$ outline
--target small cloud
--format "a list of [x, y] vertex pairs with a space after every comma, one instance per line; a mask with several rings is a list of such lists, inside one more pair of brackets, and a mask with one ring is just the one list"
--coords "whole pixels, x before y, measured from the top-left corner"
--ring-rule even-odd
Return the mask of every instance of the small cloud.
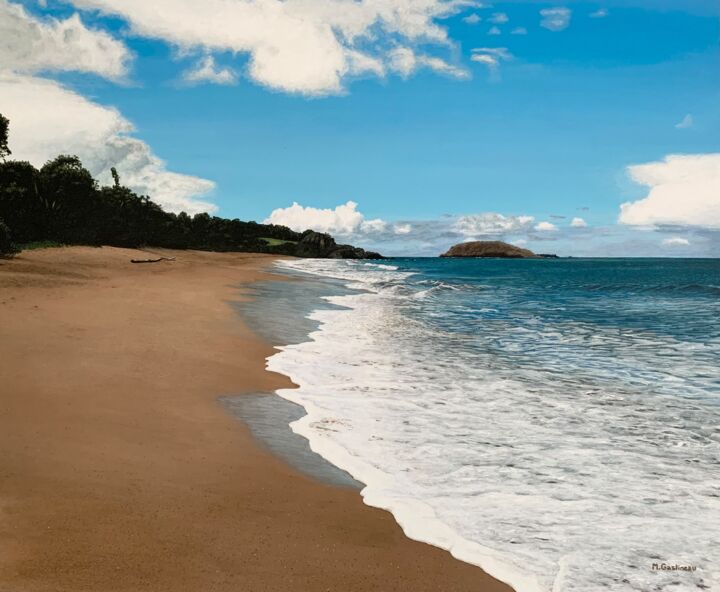
[[379, 219], [373, 219], [371, 220], [365, 220], [361, 222], [359, 228], [360, 232], [367, 233], [367, 234], [380, 233], [385, 231], [387, 227], [387, 223], [383, 220]]
[[204, 82], [223, 85], [231, 85], [237, 83], [237, 76], [235, 72], [228, 68], [218, 68], [212, 56], [206, 56], [196, 64], [195, 68], [184, 73], [183, 78], [187, 83], [194, 84], [199, 84]]
[[494, 14], [488, 19], [490, 23], [498, 24], [504, 24], [508, 22], [510, 17], [505, 13], [499, 12]]
[[603, 18], [607, 17], [609, 13], [607, 9], [605, 8], [601, 8], [589, 14], [590, 18]]
[[694, 124], [694, 119], [692, 114], [686, 114], [683, 119], [674, 126], [677, 129], [686, 129], [691, 128]]
[[513, 56], [510, 53], [507, 48], [502, 47], [498, 48], [482, 47], [480, 48], [474, 48], [472, 51], [471, 61], [481, 63], [486, 65], [492, 73], [496, 73], [501, 62], [511, 60]]
[[557, 231], [557, 227], [553, 224], [547, 221], [543, 221], [535, 225], [534, 228], [536, 231], [543, 232], [553, 232]]
[[500, 28], [496, 26], [494, 26], [489, 29], [487, 34], [492, 36], [501, 35], [502, 32]]
[[406, 47], [397, 47], [390, 52], [389, 57], [389, 63], [390, 69], [398, 73], [404, 78], [409, 77], [412, 73], [421, 68], [427, 68], [439, 73], [461, 79], [468, 78], [469, 74], [465, 69], [455, 66], [439, 58], [432, 56], [417, 54], [411, 49]]
[[539, 10], [542, 18], [540, 23], [542, 27], [554, 32], [562, 31], [568, 27], [570, 23], [572, 11], [565, 7], [557, 7]]
[[684, 238], [676, 237], [668, 238], [662, 241], [662, 245], [669, 246], [690, 246], [690, 241]]
[[584, 228], [588, 226], [586, 222], [583, 218], [579, 217], [574, 217], [571, 222], [571, 227], [578, 228]]
[[515, 27], [511, 32], [512, 35], [527, 35], [528, 31], [525, 27]]
[[479, 23], [482, 19], [478, 14], [474, 13], [472, 14], [467, 16], [462, 19], [464, 22], [470, 25], [475, 25]]
[[412, 230], [412, 226], [409, 224], [395, 224], [393, 228], [394, 233], [397, 234], [403, 235], [405, 234], [409, 234]]

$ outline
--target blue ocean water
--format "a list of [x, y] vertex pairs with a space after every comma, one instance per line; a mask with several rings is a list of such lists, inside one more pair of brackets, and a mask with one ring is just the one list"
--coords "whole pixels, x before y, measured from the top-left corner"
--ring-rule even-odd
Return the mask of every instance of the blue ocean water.
[[[289, 375], [300, 388], [278, 394], [304, 406], [308, 414], [291, 427], [308, 438], [314, 450], [364, 483], [365, 503], [390, 510], [410, 537], [446, 548], [459, 558], [477, 564], [521, 591], [650, 590], [695, 590], [720, 588], [720, 397], [720, 260], [612, 259], [481, 260], [477, 259], [395, 259], [382, 264], [352, 261], [302, 260], [279, 262], [281, 269], [314, 277], [312, 292], [314, 300], [328, 286], [324, 304], [311, 307], [312, 332], [269, 359], [269, 368]], [[662, 565], [689, 568], [665, 570]]]

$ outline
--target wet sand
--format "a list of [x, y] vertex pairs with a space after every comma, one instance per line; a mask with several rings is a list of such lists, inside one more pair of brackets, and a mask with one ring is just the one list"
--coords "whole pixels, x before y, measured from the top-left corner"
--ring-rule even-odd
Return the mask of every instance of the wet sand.
[[364, 506], [355, 488], [330, 486], [297, 471], [256, 443], [248, 429], [219, 402], [218, 397], [290, 387], [288, 379], [265, 371], [264, 360], [273, 350], [247, 329], [228, 303], [241, 297], [236, 285], [268, 278], [262, 271], [272, 259], [261, 255], [162, 251], [176, 261], [136, 265], [129, 261], [149, 254], [125, 249], [76, 247], [27, 252], [12, 260], [0, 260], [0, 592], [17, 592], [348, 591], [510, 591], [479, 569], [453, 559], [447, 552], [407, 539], [389, 513]]

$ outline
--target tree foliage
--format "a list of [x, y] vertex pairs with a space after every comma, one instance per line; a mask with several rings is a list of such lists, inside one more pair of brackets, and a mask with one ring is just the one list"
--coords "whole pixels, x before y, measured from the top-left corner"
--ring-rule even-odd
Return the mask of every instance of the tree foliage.
[[5, 257], [17, 253], [18, 249], [13, 242], [12, 239], [9, 227], [0, 219], [0, 257]]
[[9, 129], [9, 120], [0, 113], [0, 159], [5, 160], [7, 156], [12, 155], [8, 145]]

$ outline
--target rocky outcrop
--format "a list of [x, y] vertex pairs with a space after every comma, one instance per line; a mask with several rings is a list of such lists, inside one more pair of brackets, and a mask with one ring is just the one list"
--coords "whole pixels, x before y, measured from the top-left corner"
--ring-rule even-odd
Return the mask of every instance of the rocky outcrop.
[[500, 241], [472, 241], [458, 244], [452, 247], [445, 253], [439, 256], [444, 257], [494, 258], [534, 258], [538, 257], [532, 251], [525, 249]]
[[378, 253], [347, 245], [338, 245], [330, 234], [316, 232], [311, 230], [306, 230], [301, 236], [301, 238], [296, 245], [293, 254], [299, 257], [320, 258], [351, 259], [381, 259], [384, 257]]

